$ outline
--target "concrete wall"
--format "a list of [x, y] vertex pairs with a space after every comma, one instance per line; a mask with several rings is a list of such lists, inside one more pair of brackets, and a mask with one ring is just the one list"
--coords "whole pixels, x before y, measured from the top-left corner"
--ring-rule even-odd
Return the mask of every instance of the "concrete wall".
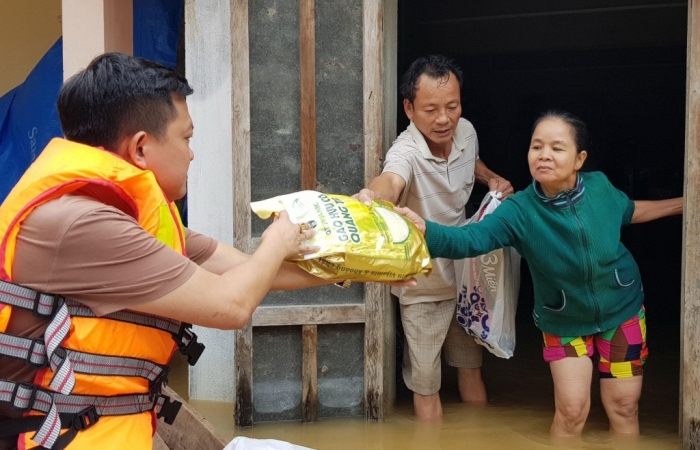
[[0, 97], [21, 83], [45, 53], [56, 41], [61, 35], [61, 0], [2, 0], [0, 4], [0, 68]]
[[[232, 113], [231, 13], [229, 0], [185, 0], [186, 37], [186, 59], [187, 77], [196, 92], [187, 101], [197, 130], [191, 142], [196, 156], [190, 168], [188, 186], [188, 224], [191, 228], [233, 246], [233, 202]], [[190, 368], [189, 395], [191, 399], [203, 400], [234, 401], [234, 332], [195, 326], [195, 331], [206, 346], [206, 350], [196, 366]]]

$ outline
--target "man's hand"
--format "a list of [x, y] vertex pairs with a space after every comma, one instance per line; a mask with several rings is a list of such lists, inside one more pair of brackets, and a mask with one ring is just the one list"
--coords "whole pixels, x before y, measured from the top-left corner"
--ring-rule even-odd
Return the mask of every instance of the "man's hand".
[[297, 224], [290, 222], [287, 211], [282, 211], [274, 220], [272, 224], [262, 234], [262, 240], [272, 239], [276, 240], [277, 245], [285, 250], [285, 259], [313, 253], [319, 250], [320, 247], [305, 245], [304, 242], [314, 236], [315, 230], [310, 228], [307, 224]]
[[426, 224], [424, 220], [416, 213], [410, 209], [406, 207], [395, 207], [394, 210], [398, 213], [405, 217], [416, 226], [423, 235], [425, 235], [426, 229]]
[[495, 191], [503, 193], [502, 200], [508, 196], [514, 193], [514, 189], [509, 181], [499, 176], [494, 176], [488, 180], [488, 185], [489, 191]]
[[502, 192], [502, 199], [504, 199], [515, 192], [509, 181], [496, 174], [487, 167], [481, 159], [476, 161], [474, 174], [476, 179], [482, 184], [487, 185], [490, 191]]
[[377, 198], [376, 194], [372, 190], [365, 188], [356, 193], [351, 197], [358, 200], [368, 206], [370, 206], [373, 200]]

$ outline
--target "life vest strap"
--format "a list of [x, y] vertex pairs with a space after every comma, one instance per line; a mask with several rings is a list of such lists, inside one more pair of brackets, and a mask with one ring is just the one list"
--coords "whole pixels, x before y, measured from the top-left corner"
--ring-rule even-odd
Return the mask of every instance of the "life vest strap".
[[0, 332], [0, 355], [24, 360], [28, 365], [40, 369], [50, 366], [59, 368], [69, 359], [74, 372], [84, 374], [114, 376], [139, 377], [153, 382], [167, 375], [170, 370], [168, 366], [158, 364], [148, 360], [136, 358], [113, 356], [108, 356], [76, 351], [60, 347], [54, 351], [49, 362], [43, 338], [30, 339]]
[[[33, 311], [37, 317], [51, 320], [44, 337], [51, 354], [62, 343], [70, 329], [70, 317], [78, 317], [97, 318], [94, 312], [88, 307], [79, 302], [57, 295], [39, 292], [16, 284], [0, 280], [0, 302], [16, 307]], [[157, 329], [170, 334], [178, 346], [180, 352], [186, 356], [189, 364], [194, 366], [206, 347], [198, 341], [197, 336], [191, 329], [191, 324], [156, 315], [129, 310], [121, 310], [98, 318], [120, 321]], [[65, 385], [64, 379], [54, 383], [58, 386]], [[52, 370], [57, 371], [53, 366]]]
[[[50, 383], [51, 388], [63, 394], [69, 394], [75, 386], [75, 378], [70, 359], [66, 358], [62, 360], [54, 358], [54, 353], [67, 337], [71, 327], [71, 321], [66, 304], [67, 300], [61, 296], [39, 292], [16, 284], [0, 280], [0, 302], [19, 308], [32, 311], [35, 316], [50, 321], [44, 333], [45, 353], [54, 375]], [[36, 348], [34, 344], [31, 349], [32, 354], [28, 354], [26, 359], [29, 365], [34, 366], [33, 355]]]
[[[31, 383], [0, 380], [0, 403], [8, 403], [15, 409], [22, 412], [35, 411], [44, 413], [34, 435], [30, 439], [44, 448], [51, 449], [59, 438], [59, 433], [63, 427], [62, 415], [77, 415], [86, 429], [96, 422], [103, 416], [117, 416], [134, 414], [154, 410], [159, 418], [163, 417], [167, 423], [172, 424], [181, 406], [180, 402], [174, 401], [162, 394], [142, 394], [111, 396], [65, 395], [49, 391]], [[8, 423], [6, 427], [7, 434], [0, 434], [2, 436], [17, 434]], [[25, 418], [11, 419], [4, 422], [20, 421]]]
[[[53, 450], [63, 450], [71, 443], [76, 436], [78, 432], [89, 428], [99, 421], [99, 417], [94, 407], [90, 407], [77, 414], [59, 414], [60, 425], [61, 429], [69, 429], [66, 432], [58, 437], [51, 448]], [[43, 416], [27, 416], [25, 417], [0, 421], [0, 437], [6, 437], [13, 436], [32, 431], [36, 431], [40, 428], [45, 417]], [[37, 449], [47, 449], [42, 446]]]
[[0, 302], [6, 304], [28, 310], [33, 311], [35, 316], [45, 319], [50, 319], [54, 316], [59, 306], [65, 301], [64, 297], [56, 295], [44, 293], [12, 283], [0, 280]]

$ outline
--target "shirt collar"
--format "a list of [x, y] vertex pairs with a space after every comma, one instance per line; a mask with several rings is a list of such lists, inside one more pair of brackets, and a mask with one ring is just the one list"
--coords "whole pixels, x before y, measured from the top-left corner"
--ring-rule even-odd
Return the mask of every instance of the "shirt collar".
[[[461, 125], [461, 120], [458, 124], [452, 139], [452, 150], [448, 159], [450, 161], [458, 157], [467, 146], [467, 136], [465, 135], [466, 131]], [[411, 120], [408, 129], [413, 139], [417, 144], [422, 155], [425, 159], [442, 160], [442, 158], [439, 158], [433, 155], [428, 146], [424, 136], [417, 128]]]
[[549, 204], [555, 208], [560, 209], [567, 208], [569, 205], [569, 198], [574, 206], [583, 199], [585, 191], [585, 186], [580, 173], [577, 173], [577, 177], [575, 186], [573, 189], [562, 191], [554, 197], [547, 197], [541, 189], [540, 183], [533, 179], [533, 186], [537, 195], [545, 204]]

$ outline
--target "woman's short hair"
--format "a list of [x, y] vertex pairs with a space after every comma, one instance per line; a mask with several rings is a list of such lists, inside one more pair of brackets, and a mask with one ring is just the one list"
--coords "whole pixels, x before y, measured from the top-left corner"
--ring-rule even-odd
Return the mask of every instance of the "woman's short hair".
[[562, 121], [569, 125], [571, 129], [577, 149], [578, 154], [579, 153], [584, 150], [588, 151], [590, 143], [588, 130], [586, 125], [578, 116], [566, 111], [551, 109], [540, 115], [533, 125], [532, 133], [541, 122], [545, 120], [557, 119]]

